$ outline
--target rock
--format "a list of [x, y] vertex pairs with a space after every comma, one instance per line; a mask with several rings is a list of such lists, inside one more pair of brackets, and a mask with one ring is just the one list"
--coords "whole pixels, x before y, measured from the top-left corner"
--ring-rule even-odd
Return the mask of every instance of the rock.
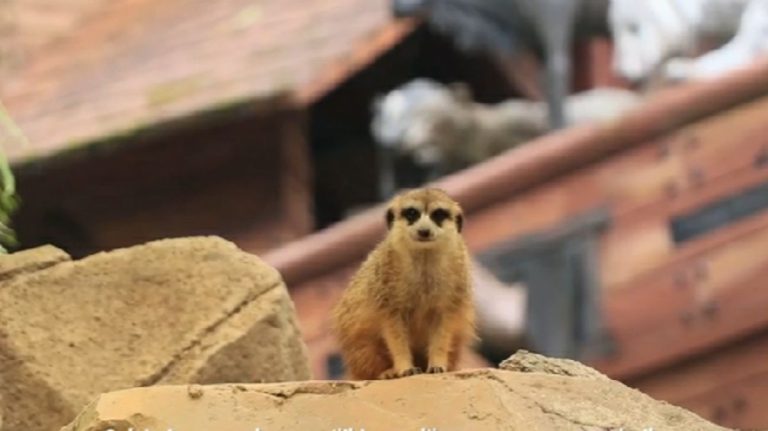
[[531, 373], [541, 373], [591, 379], [608, 379], [608, 377], [589, 367], [577, 361], [566, 359], [556, 359], [533, 353], [520, 349], [513, 355], [501, 363], [499, 367], [504, 370]]
[[[532, 372], [481, 369], [434, 375], [424, 374], [395, 380], [354, 382], [319, 381], [244, 385], [213, 385], [202, 387], [192, 397], [187, 386], [160, 386], [125, 390], [102, 395], [86, 408], [64, 431], [167, 429], [190, 431], [229, 430], [291, 431], [298, 430], [461, 430], [637, 430], [725, 430], [687, 411], [653, 399], [608, 378], [596, 378], [588, 373], [573, 376], [543, 371]], [[547, 369], [564, 370], [573, 366], [569, 362], [554, 368], [558, 360], [547, 359]]]
[[234, 244], [215, 237], [202, 237], [156, 241], [145, 245], [94, 255], [78, 261], [60, 263], [39, 271], [0, 282], [0, 353], [0, 394], [4, 399], [5, 431], [29, 431], [57, 429], [69, 421], [89, 402], [102, 393], [127, 388], [160, 384], [186, 384], [304, 380], [310, 378], [306, 349], [299, 336], [293, 306], [279, 273], [256, 257], [240, 251]]
[[71, 261], [70, 256], [64, 251], [52, 246], [44, 246], [27, 250], [7, 255], [0, 256], [0, 281], [9, 279], [18, 275], [33, 272], [47, 268], [62, 262]]

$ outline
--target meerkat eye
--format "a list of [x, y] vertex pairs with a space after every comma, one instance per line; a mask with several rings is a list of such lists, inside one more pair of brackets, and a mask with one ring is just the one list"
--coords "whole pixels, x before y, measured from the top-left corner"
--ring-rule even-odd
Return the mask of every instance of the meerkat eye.
[[430, 216], [433, 221], [439, 226], [441, 226], [443, 221], [444, 221], [449, 218], [450, 218], [450, 214], [447, 210], [440, 208], [433, 211]]
[[419, 219], [420, 215], [420, 211], [412, 207], [402, 209], [401, 216], [407, 220], [409, 224], [413, 224], [414, 223]]

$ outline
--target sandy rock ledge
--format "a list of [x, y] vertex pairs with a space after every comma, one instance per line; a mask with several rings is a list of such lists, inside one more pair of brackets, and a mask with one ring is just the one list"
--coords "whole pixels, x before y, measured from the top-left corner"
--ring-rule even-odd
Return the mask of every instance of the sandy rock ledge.
[[660, 402], [610, 379], [579, 363], [557, 360], [521, 352], [506, 361], [506, 369], [512, 364], [526, 364], [527, 370], [481, 369], [437, 375], [421, 375], [390, 381], [360, 382], [342, 382], [320, 381], [247, 385], [167, 386], [126, 390], [102, 395], [62, 431], [126, 431], [133, 429], [188, 431], [279, 431], [352, 429], [369, 431], [414, 430], [446, 431], [453, 430], [566, 430], [591, 431], [620, 430], [691, 431], [725, 430], [683, 409]]

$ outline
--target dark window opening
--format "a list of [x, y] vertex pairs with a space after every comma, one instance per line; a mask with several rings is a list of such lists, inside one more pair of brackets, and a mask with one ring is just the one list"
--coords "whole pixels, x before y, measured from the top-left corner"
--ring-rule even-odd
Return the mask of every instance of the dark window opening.
[[689, 214], [675, 218], [670, 223], [673, 239], [677, 244], [692, 240], [708, 233], [729, 225], [733, 224], [768, 208], [768, 181], [739, 193], [722, 199]]

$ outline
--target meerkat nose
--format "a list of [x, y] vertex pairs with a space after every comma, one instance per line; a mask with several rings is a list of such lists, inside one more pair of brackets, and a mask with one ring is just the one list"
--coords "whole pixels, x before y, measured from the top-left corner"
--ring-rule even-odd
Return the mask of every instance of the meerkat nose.
[[430, 230], [428, 229], [419, 229], [418, 232], [419, 237], [424, 238], [428, 238], [430, 235]]

